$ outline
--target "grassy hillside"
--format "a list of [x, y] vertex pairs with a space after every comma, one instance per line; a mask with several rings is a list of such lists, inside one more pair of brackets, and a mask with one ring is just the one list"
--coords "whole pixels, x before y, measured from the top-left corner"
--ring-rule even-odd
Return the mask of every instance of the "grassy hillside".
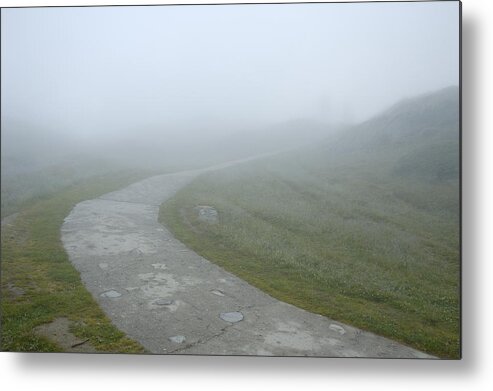
[[[459, 153], [457, 89], [452, 88], [400, 103], [381, 115], [312, 148], [203, 175], [161, 207], [161, 217], [179, 239], [207, 258], [276, 297], [301, 307], [395, 339], [441, 357], [456, 358], [460, 355], [459, 324]], [[221, 222], [212, 225], [199, 221], [193, 208], [197, 205], [211, 205], [218, 210]]]
[[63, 190], [67, 187], [82, 183], [92, 177], [115, 174], [119, 175], [124, 168], [101, 160], [91, 160], [87, 158], [72, 157], [72, 159], [61, 163], [44, 166], [39, 166], [35, 165], [22, 170], [22, 161], [13, 161], [2, 156], [1, 199], [1, 217], [3, 218], [13, 213], [18, 212], [28, 205], [34, 202], [49, 198], [56, 193]]

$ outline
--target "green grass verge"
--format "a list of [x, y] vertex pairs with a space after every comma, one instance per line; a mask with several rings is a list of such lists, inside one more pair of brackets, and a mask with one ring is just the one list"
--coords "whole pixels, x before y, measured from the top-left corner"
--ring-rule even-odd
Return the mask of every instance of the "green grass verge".
[[[176, 237], [201, 255], [271, 295], [302, 308], [391, 338], [418, 349], [443, 358], [458, 358], [460, 353], [459, 326], [459, 248], [458, 183], [454, 181], [435, 183], [397, 177], [383, 171], [380, 166], [342, 167], [315, 173], [297, 162], [283, 160], [278, 162], [272, 161], [235, 167], [201, 176], [160, 207], [160, 221], [168, 226]], [[219, 211], [220, 222], [212, 226], [199, 221], [193, 208], [197, 205], [211, 205]]]
[[84, 200], [91, 199], [110, 191], [116, 190], [150, 174], [141, 172], [113, 174], [96, 177], [82, 181], [42, 200], [34, 201], [24, 207], [12, 224], [2, 227], [1, 240], [1, 276], [2, 298], [1, 302], [2, 320], [1, 347], [2, 351], [47, 352], [57, 352], [63, 350], [56, 343], [38, 335], [33, 331], [35, 327], [52, 321], [60, 317], [65, 317], [73, 321], [73, 334], [82, 339], [87, 339], [100, 352], [137, 353], [144, 352], [143, 348], [136, 342], [128, 338], [112, 324], [83, 285], [78, 272], [71, 264], [60, 240], [60, 229], [63, 221], [75, 204]]

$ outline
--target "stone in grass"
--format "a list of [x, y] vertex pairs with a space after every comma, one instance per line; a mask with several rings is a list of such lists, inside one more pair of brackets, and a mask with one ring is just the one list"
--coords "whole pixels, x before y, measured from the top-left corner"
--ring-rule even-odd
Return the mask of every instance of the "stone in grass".
[[112, 298], [116, 298], [121, 296], [121, 293], [118, 292], [114, 290], [109, 290], [105, 292], [104, 292], [100, 295], [101, 297]]
[[180, 344], [186, 341], [186, 340], [185, 336], [181, 335], [176, 335], [178, 336], [173, 336], [168, 338], [170, 341], [175, 343]]
[[220, 318], [225, 321], [231, 323], [236, 323], [244, 319], [242, 312], [225, 312], [220, 314]]
[[211, 224], [216, 224], [218, 221], [218, 213], [216, 209], [210, 206], [204, 205], [200, 205], [202, 206], [197, 206], [193, 209], [197, 212], [198, 216], [198, 220]]

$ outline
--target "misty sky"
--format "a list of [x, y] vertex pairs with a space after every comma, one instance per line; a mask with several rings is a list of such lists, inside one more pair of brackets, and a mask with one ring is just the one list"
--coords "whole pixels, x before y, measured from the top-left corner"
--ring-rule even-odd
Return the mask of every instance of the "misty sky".
[[156, 130], [165, 134], [214, 130], [232, 132], [251, 123], [273, 123], [300, 118], [309, 118], [329, 122], [363, 120], [402, 98], [452, 85], [458, 85], [459, 41], [457, 1], [416, 3], [199, 6], [2, 9], [2, 117], [17, 119], [48, 129], [92, 137]]

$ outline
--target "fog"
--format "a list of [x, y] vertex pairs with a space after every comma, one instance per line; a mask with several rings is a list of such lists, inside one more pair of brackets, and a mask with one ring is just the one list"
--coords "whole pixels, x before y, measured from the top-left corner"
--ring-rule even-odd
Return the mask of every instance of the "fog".
[[363, 121], [401, 99], [459, 83], [458, 2], [425, 2], [421, 3], [388, 3], [129, 7], [3, 9], [1, 17], [2, 101], [2, 165], [33, 166], [40, 167], [80, 156], [105, 156], [130, 165], [178, 166], [197, 165], [290, 147], [319, 139], [344, 125]]

